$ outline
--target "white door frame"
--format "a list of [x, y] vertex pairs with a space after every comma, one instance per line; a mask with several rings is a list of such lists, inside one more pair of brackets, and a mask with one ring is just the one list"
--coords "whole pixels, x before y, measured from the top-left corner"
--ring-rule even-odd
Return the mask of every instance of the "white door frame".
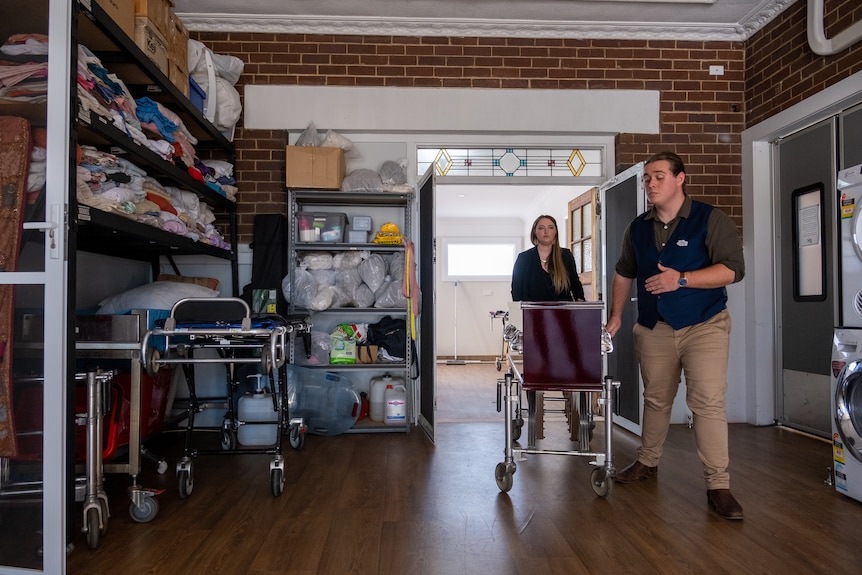
[[777, 347], [776, 332], [776, 275], [775, 246], [776, 224], [773, 217], [775, 200], [773, 142], [834, 115], [862, 101], [862, 71], [850, 77], [744, 131], [742, 135], [743, 235], [746, 263], [744, 331], [745, 331], [746, 422], [756, 425], [770, 425], [776, 418]]

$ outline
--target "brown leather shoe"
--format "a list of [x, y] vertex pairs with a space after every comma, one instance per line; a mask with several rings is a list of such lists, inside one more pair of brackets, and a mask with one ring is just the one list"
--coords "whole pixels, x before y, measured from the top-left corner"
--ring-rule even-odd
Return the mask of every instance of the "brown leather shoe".
[[657, 476], [658, 470], [657, 466], [651, 467], [645, 465], [639, 461], [636, 461], [621, 471], [613, 475], [612, 478], [619, 483], [631, 483]]
[[733, 520], [739, 520], [743, 519], [743, 510], [741, 506], [731, 493], [729, 489], [715, 489], [707, 491], [709, 507], [716, 511], [720, 516], [726, 519]]

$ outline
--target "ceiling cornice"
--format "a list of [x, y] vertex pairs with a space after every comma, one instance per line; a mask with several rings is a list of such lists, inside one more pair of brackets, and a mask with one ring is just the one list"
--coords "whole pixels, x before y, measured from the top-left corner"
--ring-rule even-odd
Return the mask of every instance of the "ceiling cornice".
[[437, 18], [357, 17], [256, 14], [241, 15], [220, 13], [208, 14], [177, 12], [188, 30], [203, 32], [235, 32], [346, 35], [387, 35], [396, 36], [562, 38], [577, 39], [626, 39], [649, 40], [656, 39], [656, 28], [661, 26], [661, 40], [728, 41], [744, 41], [797, 0], [766, 0], [748, 17], [738, 24], [676, 23], [669, 27], [667, 23], [639, 22], [634, 23], [614, 22], [471, 19]]

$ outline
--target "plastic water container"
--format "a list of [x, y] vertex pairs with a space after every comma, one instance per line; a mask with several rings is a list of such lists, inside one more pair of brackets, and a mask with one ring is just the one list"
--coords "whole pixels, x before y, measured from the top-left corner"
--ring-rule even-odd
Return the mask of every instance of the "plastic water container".
[[[261, 374], [248, 375], [248, 379], [256, 379], [254, 392], [241, 396], [237, 402], [238, 418], [242, 423], [237, 432], [237, 440], [239, 444], [246, 446], [265, 446], [275, 444], [277, 439], [277, 421], [278, 415], [274, 408], [272, 393], [264, 392], [269, 379]], [[253, 422], [271, 422], [270, 426]]]
[[394, 377], [387, 373], [380, 377], [375, 377], [370, 380], [370, 392], [369, 396], [370, 406], [369, 417], [372, 421], [379, 422], [384, 422], [385, 414], [385, 399], [384, 397], [387, 386], [401, 384], [400, 379]]
[[[244, 395], [238, 401], [238, 418], [242, 423], [237, 432], [237, 441], [243, 446], [262, 446], [275, 444], [277, 439], [277, 413], [274, 409], [272, 394], [263, 392]], [[267, 425], [248, 422], [273, 422]]]
[[403, 385], [390, 385], [386, 387], [384, 395], [385, 409], [384, 423], [387, 425], [400, 426], [406, 425], [407, 420], [406, 387]]
[[352, 381], [343, 375], [290, 365], [287, 367], [288, 377], [288, 413], [290, 418], [299, 417], [304, 419], [310, 433], [317, 435], [338, 435], [350, 429], [357, 421], [361, 406], [361, 399]]

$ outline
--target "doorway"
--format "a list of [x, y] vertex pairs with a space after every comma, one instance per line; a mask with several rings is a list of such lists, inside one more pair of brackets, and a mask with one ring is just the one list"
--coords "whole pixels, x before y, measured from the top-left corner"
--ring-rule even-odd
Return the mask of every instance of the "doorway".
[[[438, 255], [435, 270], [437, 359], [442, 362], [456, 356], [467, 362], [479, 360], [493, 361], [501, 352], [503, 322], [490, 316], [494, 311], [506, 311], [511, 300], [511, 265], [507, 277], [478, 277], [459, 280], [456, 288], [453, 281], [446, 280], [445, 259], [441, 254], [447, 241], [453, 238], [481, 238], [517, 243], [514, 255], [531, 247], [528, 238], [533, 221], [538, 215], [549, 214], [557, 219], [562, 247], [568, 247], [568, 202], [591, 186], [553, 185], [539, 185], [509, 178], [492, 184], [450, 184], [437, 179], [435, 186], [435, 224]], [[457, 336], [453, 335], [454, 328], [458, 329]]]

